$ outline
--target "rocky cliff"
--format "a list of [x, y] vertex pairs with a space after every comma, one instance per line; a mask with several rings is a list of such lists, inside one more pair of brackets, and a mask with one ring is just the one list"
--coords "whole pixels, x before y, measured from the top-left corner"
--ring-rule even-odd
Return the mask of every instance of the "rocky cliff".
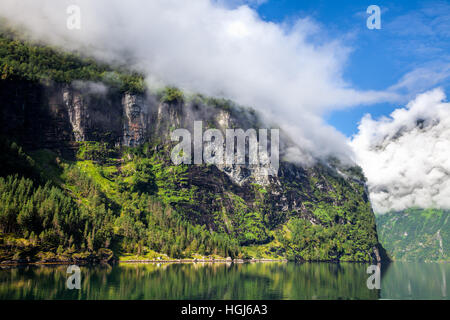
[[[241, 107], [230, 101], [194, 95], [188, 96], [171, 87], [159, 92], [137, 92], [121, 90], [104, 81], [93, 81], [81, 78], [68, 82], [50, 80], [40, 81], [19, 74], [12, 75], [6, 74], [0, 82], [0, 134], [22, 146], [45, 181], [55, 184], [73, 199], [82, 210], [92, 210], [99, 205], [104, 207], [106, 219], [112, 224], [101, 241], [88, 241], [78, 250], [94, 250], [118, 244], [118, 252], [164, 252], [172, 256], [188, 256], [196, 253], [207, 254], [236, 255], [259, 257], [281, 257], [300, 260], [366, 261], [381, 260], [374, 217], [365, 186], [365, 180], [359, 168], [341, 164], [337, 160], [319, 161], [313, 166], [305, 167], [281, 160], [277, 175], [271, 175], [266, 165], [174, 165], [169, 158], [174, 144], [170, 139], [171, 132], [178, 128], [186, 128], [192, 132], [194, 121], [203, 121], [205, 127], [223, 131], [228, 128], [256, 129], [264, 127], [256, 111]], [[144, 207], [140, 204], [149, 202], [170, 206], [159, 217], [155, 205]], [[179, 230], [183, 235], [171, 249], [167, 247], [174, 230]], [[95, 238], [97, 231], [85, 224], [85, 239]], [[5, 222], [4, 230], [22, 230], [15, 223]], [[87, 181], [88, 189], [71, 178], [75, 175]], [[283, 133], [280, 138], [282, 147], [292, 142]], [[49, 226], [44, 225], [35, 232], [42, 234]], [[59, 245], [62, 250], [72, 242], [68, 240]], [[70, 231], [60, 229], [60, 234], [69, 237]], [[173, 218], [176, 212], [176, 222], [164, 222]], [[18, 218], [18, 225], [27, 223]]]

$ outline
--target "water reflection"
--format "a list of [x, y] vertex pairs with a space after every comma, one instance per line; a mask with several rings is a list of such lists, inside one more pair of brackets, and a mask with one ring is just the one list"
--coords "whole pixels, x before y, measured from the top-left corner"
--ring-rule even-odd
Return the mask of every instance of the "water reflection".
[[450, 271], [450, 264], [411, 264], [393, 263], [388, 267], [382, 267], [382, 290], [369, 290], [365, 284], [369, 275], [366, 272], [368, 265], [347, 263], [336, 264], [328, 263], [301, 263], [271, 263], [229, 264], [220, 263], [212, 264], [205, 263], [187, 264], [123, 264], [112, 267], [108, 265], [91, 267], [81, 267], [81, 290], [66, 290], [66, 266], [49, 267], [41, 266], [32, 266], [0, 269], [0, 299], [188, 299], [377, 299], [381, 298], [394, 299], [412, 298], [437, 299], [447, 298], [448, 294], [446, 283], [446, 278]]
[[450, 264], [446, 263], [418, 263], [396, 262], [389, 265], [389, 266], [382, 276], [381, 291], [381, 299], [448, 299], [448, 289], [446, 283], [447, 279], [450, 275]]

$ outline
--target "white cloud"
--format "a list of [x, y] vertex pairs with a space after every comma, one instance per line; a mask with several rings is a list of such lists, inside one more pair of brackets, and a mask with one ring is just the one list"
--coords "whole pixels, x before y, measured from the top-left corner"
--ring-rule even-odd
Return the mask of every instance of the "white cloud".
[[410, 96], [415, 93], [430, 89], [441, 83], [442, 83], [450, 78], [450, 62], [440, 61], [434, 61], [433, 63], [429, 63], [422, 66], [418, 67], [411, 71], [407, 73], [394, 85], [389, 88], [390, 91], [395, 92], [404, 92], [406, 96]]
[[253, 8], [258, 7], [268, 2], [268, 0], [212, 0], [214, 1], [218, 4], [223, 5], [229, 8], [235, 8], [239, 6], [246, 5]]
[[[136, 0], [69, 0], [1, 0], [0, 5], [0, 15], [30, 28], [37, 39], [69, 48], [81, 50], [107, 61], [115, 61], [134, 66], [146, 72], [150, 83], [162, 83], [175, 85], [188, 90], [216, 96], [225, 96], [238, 102], [259, 109], [269, 119], [281, 125], [299, 145], [301, 150], [295, 160], [308, 163], [314, 157], [324, 157], [332, 154], [345, 156], [351, 153], [344, 136], [332, 127], [325, 124], [322, 117], [325, 112], [336, 109], [396, 99], [397, 95], [391, 92], [359, 91], [344, 81], [342, 74], [350, 49], [337, 40], [325, 43], [310, 41], [321, 37], [320, 27], [309, 19], [300, 20], [292, 27], [263, 21], [254, 10], [245, 5], [231, 8], [206, 0], [185, 1], [167, 0], [142, 1]], [[66, 30], [66, 7], [74, 3], [81, 7], [81, 31]]]
[[450, 103], [444, 102], [446, 98], [442, 89], [435, 89], [419, 95], [404, 108], [396, 109], [389, 118], [385, 117], [374, 121], [369, 114], [363, 118], [359, 127], [359, 132], [350, 143], [356, 154], [356, 161], [361, 165], [368, 180], [369, 192], [375, 212], [382, 213], [392, 210], [401, 210], [413, 207], [450, 209]]

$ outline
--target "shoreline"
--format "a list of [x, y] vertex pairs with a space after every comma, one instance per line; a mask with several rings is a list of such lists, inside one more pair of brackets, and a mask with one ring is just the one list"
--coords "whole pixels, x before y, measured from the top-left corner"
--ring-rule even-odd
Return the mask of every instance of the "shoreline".
[[[112, 265], [117, 264], [152, 264], [175, 263], [183, 264], [194, 263], [239, 263], [272, 262], [287, 262], [289, 261], [286, 259], [222, 259], [173, 259], [169, 260], [117, 260], [112, 263]], [[84, 266], [89, 265], [102, 265], [106, 264], [111, 265], [108, 261], [100, 261], [95, 263], [87, 261], [47, 261], [25, 262], [21, 262], [5, 261], [0, 263], [0, 267], [9, 267], [28, 266], [32, 265], [37, 266], [53, 266], [76, 265]]]
[[142, 264], [149, 263], [238, 263], [261, 262], [288, 262], [288, 259], [176, 259], [174, 260], [123, 260], [118, 263], [144, 263]]

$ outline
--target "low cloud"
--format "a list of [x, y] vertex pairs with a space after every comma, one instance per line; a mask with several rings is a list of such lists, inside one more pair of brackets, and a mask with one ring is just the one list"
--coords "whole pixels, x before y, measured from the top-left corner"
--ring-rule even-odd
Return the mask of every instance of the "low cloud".
[[442, 89], [438, 88], [419, 95], [404, 108], [396, 109], [390, 116], [375, 120], [369, 115], [365, 116], [360, 123], [359, 132], [350, 143], [355, 153], [357, 162], [361, 165], [368, 180], [370, 196], [375, 212], [382, 213], [393, 210], [398, 211], [413, 207], [450, 209], [450, 106]]
[[[342, 75], [351, 49], [338, 40], [325, 41], [324, 33], [319, 25], [309, 18], [297, 20], [295, 24], [277, 24], [262, 20], [254, 9], [246, 5], [223, 5], [223, 3], [259, 5], [264, 1], [155, 0], [151, 1], [94, 0], [1, 0], [0, 5], [0, 15], [15, 24], [25, 25], [31, 32], [33, 38], [43, 42], [61, 46], [69, 50], [78, 50], [107, 62], [115, 62], [145, 72], [150, 87], [163, 84], [174, 85], [189, 91], [230, 98], [241, 104], [251, 106], [260, 111], [266, 118], [282, 127], [298, 145], [298, 150], [291, 153], [295, 162], [306, 163], [331, 155], [347, 158], [352, 154], [343, 135], [324, 122], [323, 115], [328, 111], [360, 105], [394, 100], [399, 97], [391, 91], [363, 91], [355, 89], [352, 84], [345, 81]], [[70, 30], [66, 29], [67, 7], [74, 4], [81, 8], [81, 30]]]

